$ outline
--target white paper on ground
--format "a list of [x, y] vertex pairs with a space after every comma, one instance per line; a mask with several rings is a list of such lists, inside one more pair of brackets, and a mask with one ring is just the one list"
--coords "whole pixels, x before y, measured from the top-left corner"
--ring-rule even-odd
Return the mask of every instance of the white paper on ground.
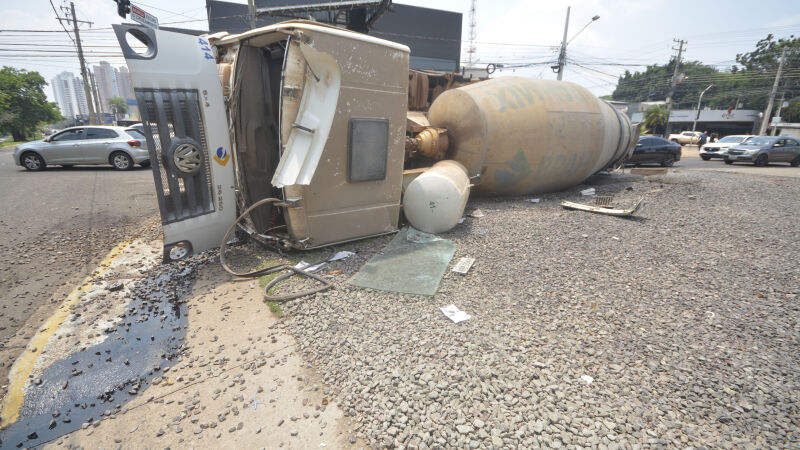
[[306, 272], [315, 272], [317, 271], [325, 265], [325, 262], [310, 266], [310, 263], [303, 261], [298, 262], [294, 267], [297, 269], [302, 270]]
[[526, 199], [527, 202], [535, 203], [539, 203], [541, 199], [537, 198]]
[[463, 217], [458, 220], [458, 224], [462, 224], [465, 220], [465, 218]]
[[480, 218], [485, 216], [485, 215], [480, 209], [476, 209], [471, 213], [469, 215], [474, 218]]
[[582, 375], [581, 378], [582, 381], [587, 385], [591, 384], [593, 382], [593, 378], [590, 376], [586, 375]]
[[327, 260], [330, 262], [345, 259], [355, 254], [355, 253], [348, 251], [341, 251], [336, 253]]
[[466, 257], [462, 257], [453, 268], [452, 271], [458, 273], [462, 274], [466, 274], [469, 270], [475, 261], [475, 258]]
[[451, 304], [444, 308], [439, 308], [443, 313], [455, 323], [457, 323], [468, 320], [472, 317], [471, 316], [460, 310], [455, 305]]
[[591, 196], [596, 194], [596, 192], [595, 188], [587, 188], [589, 189], [582, 190], [581, 193], [584, 196]]

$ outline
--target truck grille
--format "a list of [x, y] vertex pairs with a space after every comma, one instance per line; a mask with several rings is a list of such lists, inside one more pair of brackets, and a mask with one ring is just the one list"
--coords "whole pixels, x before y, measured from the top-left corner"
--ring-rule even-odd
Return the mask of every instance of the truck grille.
[[[167, 89], [135, 89], [147, 141], [162, 221], [163, 225], [210, 213], [215, 211], [212, 193], [212, 184], [207, 146], [197, 90]], [[189, 138], [198, 144], [201, 153], [202, 167], [194, 174], [181, 173], [169, 160], [169, 152], [173, 139]]]

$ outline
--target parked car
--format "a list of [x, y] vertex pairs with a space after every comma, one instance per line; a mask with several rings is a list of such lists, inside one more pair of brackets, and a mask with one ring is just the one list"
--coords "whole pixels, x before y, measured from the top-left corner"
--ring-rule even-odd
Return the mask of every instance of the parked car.
[[701, 132], [693, 131], [685, 131], [678, 134], [669, 134], [669, 140], [677, 143], [681, 145], [697, 144], [700, 140]]
[[637, 166], [643, 164], [659, 164], [665, 167], [670, 166], [681, 159], [681, 145], [663, 138], [654, 136], [641, 136], [630, 158], [624, 164]]
[[787, 163], [794, 167], [800, 166], [800, 143], [797, 139], [780, 136], [755, 136], [740, 144], [729, 148], [727, 153], [724, 158], [726, 164], [733, 164], [733, 162], [753, 162], [755, 166], [765, 166], [770, 163], [782, 162]]
[[754, 135], [729, 135], [715, 142], [704, 145], [700, 150], [700, 156], [703, 160], [707, 161], [714, 158], [724, 159], [724, 156], [729, 148], [735, 145], [742, 143]]
[[28, 170], [35, 171], [42, 170], [48, 165], [57, 165], [68, 167], [79, 164], [95, 165], [108, 164], [119, 170], [130, 170], [136, 163], [144, 167], [149, 166], [149, 154], [145, 137], [142, 133], [135, 129], [125, 127], [103, 126], [84, 126], [69, 128], [40, 140], [19, 145], [14, 152], [14, 161]]

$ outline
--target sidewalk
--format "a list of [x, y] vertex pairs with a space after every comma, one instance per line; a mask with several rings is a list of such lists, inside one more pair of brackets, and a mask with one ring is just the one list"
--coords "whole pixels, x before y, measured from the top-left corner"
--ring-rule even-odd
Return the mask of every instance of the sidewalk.
[[44, 444], [50, 448], [164, 448], [168, 447], [271, 448], [307, 449], [330, 446], [340, 448], [359, 444], [343, 414], [313, 371], [304, 365], [293, 338], [275, 326], [278, 320], [263, 301], [263, 293], [256, 280], [237, 280], [225, 273], [213, 256], [194, 263], [160, 266], [160, 242], [139, 242], [121, 244], [95, 272], [96, 277], [80, 285], [32, 339], [12, 368], [13, 394], [4, 398], [2, 440], [5, 445], [34, 446]]
[[188, 321], [186, 348], [182, 362], [163, 370], [163, 376], [156, 378], [151, 386], [132, 402], [109, 412], [104, 419], [56, 441], [56, 447], [79, 445], [88, 448], [154, 448], [158, 447], [271, 448], [307, 449], [329, 446], [336, 448], [350, 446], [351, 437], [341, 410], [329, 399], [328, 392], [312, 372], [303, 365], [292, 338], [272, 329], [277, 320], [263, 302], [261, 290], [255, 280], [235, 281], [215, 263], [203, 268], [193, 290], [195, 294], [187, 301]]

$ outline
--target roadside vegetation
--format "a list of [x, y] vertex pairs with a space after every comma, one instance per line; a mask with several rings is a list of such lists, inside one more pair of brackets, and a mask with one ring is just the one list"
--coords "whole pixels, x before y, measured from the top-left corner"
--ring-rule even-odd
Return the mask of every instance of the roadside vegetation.
[[54, 122], [63, 119], [55, 103], [48, 102], [43, 88], [48, 84], [38, 72], [4, 66], [0, 71], [0, 134], [11, 134], [13, 142], [20, 143], [32, 137], [42, 124]]
[[[715, 66], [696, 61], [682, 62], [679, 68], [680, 77], [673, 98], [675, 109], [695, 109], [700, 92], [712, 83], [716, 86], [703, 97], [703, 107], [707, 106], [713, 109], [749, 109], [764, 110], [778, 66], [781, 52], [785, 47], [787, 57], [783, 68], [784, 74], [793, 74], [800, 71], [800, 38], [776, 39], [770, 33], [767, 37], [757, 42], [754, 50], [736, 56], [736, 63], [721, 71]], [[663, 100], [669, 92], [675, 61], [666, 64], [649, 66], [642, 72], [625, 72], [620, 78], [612, 97], [615, 101], [643, 102]], [[789, 96], [800, 92], [800, 77], [785, 77], [782, 87]], [[795, 120], [800, 120], [800, 98], [793, 98], [780, 115], [789, 114]]]

